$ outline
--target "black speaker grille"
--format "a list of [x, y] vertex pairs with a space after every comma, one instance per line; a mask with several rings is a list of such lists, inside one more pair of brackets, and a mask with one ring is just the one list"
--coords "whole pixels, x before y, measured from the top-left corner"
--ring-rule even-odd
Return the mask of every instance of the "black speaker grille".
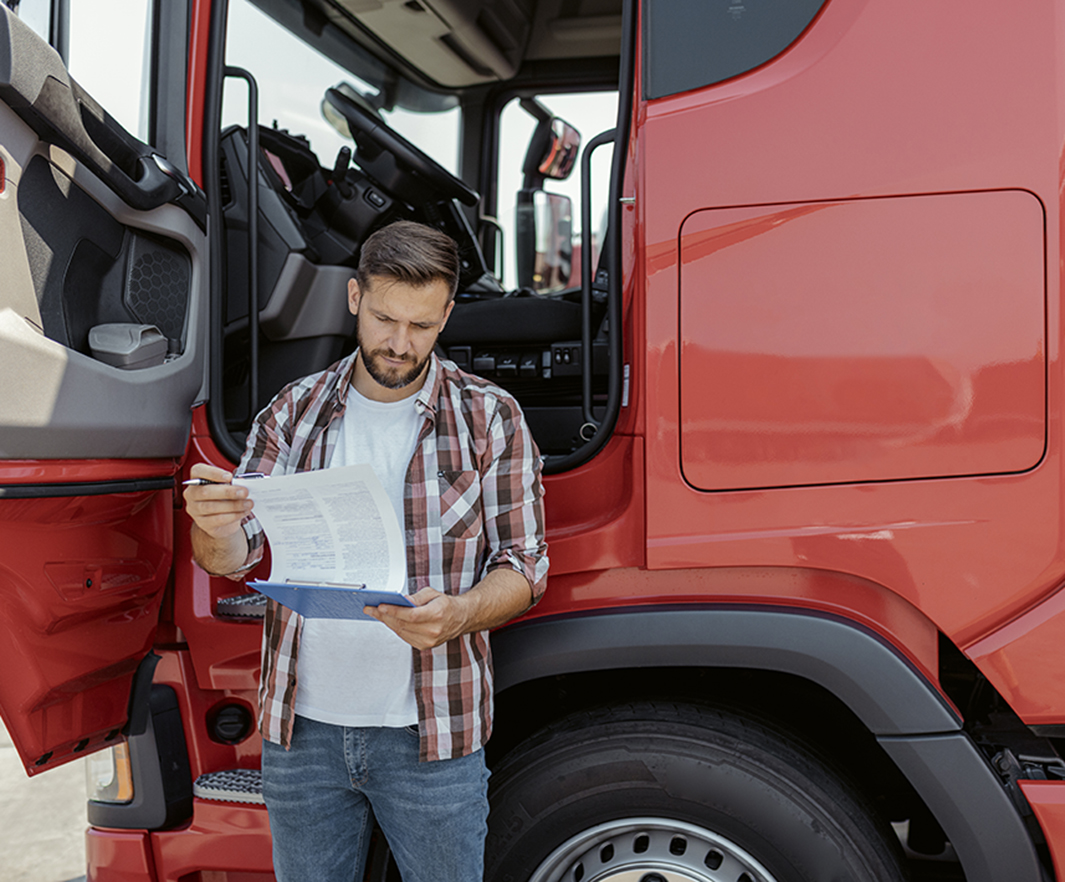
[[138, 236], [130, 257], [126, 294], [127, 306], [139, 322], [156, 325], [167, 338], [180, 339], [183, 331], [190, 287], [191, 269], [189, 258], [184, 254]]

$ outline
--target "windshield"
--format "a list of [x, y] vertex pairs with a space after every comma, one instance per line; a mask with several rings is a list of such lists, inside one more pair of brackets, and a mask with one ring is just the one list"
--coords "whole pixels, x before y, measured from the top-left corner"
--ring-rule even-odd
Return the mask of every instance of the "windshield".
[[[319, 108], [326, 89], [346, 82], [365, 95], [376, 96], [379, 89], [359, 78], [303, 41], [246, 0], [231, 0], [228, 15], [226, 63], [249, 71], [256, 79], [259, 90], [259, 121], [261, 125], [278, 127], [308, 138], [321, 163], [328, 167], [342, 146], [351, 146], [351, 142], [336, 131], [325, 119]], [[457, 175], [459, 152], [460, 110], [457, 106], [450, 110], [433, 113], [420, 113], [407, 110], [381, 111], [386, 123], [450, 171]], [[226, 82], [223, 101], [222, 124], [247, 126], [247, 87], [242, 83], [231, 79]]]

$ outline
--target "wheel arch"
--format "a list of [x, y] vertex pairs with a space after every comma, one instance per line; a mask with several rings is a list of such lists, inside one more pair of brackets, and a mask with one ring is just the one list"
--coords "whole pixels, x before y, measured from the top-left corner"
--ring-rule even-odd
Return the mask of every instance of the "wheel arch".
[[609, 609], [580, 615], [548, 617], [519, 623], [493, 634], [495, 688], [500, 697], [551, 678], [637, 669], [740, 669], [784, 673], [816, 685], [848, 708], [879, 744], [943, 828], [958, 855], [969, 882], [990, 882], [1004, 878], [1041, 882], [1046, 878], [1033, 844], [1018, 811], [982, 753], [963, 730], [963, 720], [948, 699], [899, 650], [870, 628], [837, 615], [804, 609], [685, 605], [672, 607]]

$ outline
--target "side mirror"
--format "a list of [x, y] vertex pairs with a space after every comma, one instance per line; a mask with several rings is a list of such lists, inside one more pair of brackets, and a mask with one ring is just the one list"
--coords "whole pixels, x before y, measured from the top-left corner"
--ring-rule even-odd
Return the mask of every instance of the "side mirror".
[[552, 115], [548, 108], [533, 98], [522, 98], [519, 105], [538, 121], [529, 143], [522, 167], [524, 178], [523, 188], [533, 190], [541, 188], [545, 179], [564, 180], [568, 178], [576, 164], [582, 137], [578, 130], [560, 118]]
[[545, 177], [557, 180], [565, 180], [570, 176], [577, 160], [581, 140], [581, 136], [578, 130], [558, 117], [551, 119], [550, 136], [537, 170]]
[[[320, 110], [323, 117], [337, 133], [347, 140], [353, 140], [353, 135], [347, 121], [338, 110], [323, 97], [320, 103]], [[334, 88], [357, 104], [369, 113], [380, 119], [380, 112], [368, 99], [366, 95], [360, 92], [348, 82], [341, 82]]]
[[567, 196], [539, 191], [521, 190], [518, 195], [516, 211], [515, 235], [517, 255], [517, 279], [519, 287], [531, 289], [540, 294], [550, 294], [570, 287], [573, 264], [572, 219], [572, 200]]

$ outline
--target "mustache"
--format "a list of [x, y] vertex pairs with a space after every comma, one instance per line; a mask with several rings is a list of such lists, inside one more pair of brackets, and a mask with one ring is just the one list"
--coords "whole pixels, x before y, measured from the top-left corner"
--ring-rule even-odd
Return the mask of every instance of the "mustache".
[[417, 359], [412, 355], [400, 355], [394, 352], [389, 348], [381, 348], [371, 352], [369, 356], [373, 357], [382, 356], [394, 360], [398, 360], [410, 363], [416, 363]]

